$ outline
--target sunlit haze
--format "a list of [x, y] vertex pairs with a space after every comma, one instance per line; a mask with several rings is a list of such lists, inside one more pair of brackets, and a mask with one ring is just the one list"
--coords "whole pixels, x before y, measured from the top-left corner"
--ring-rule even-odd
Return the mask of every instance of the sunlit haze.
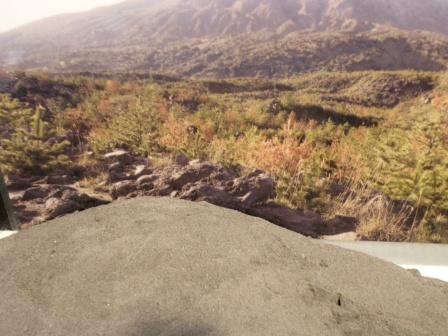
[[47, 17], [59, 14], [89, 10], [98, 7], [122, 2], [124, 0], [12, 0], [0, 0], [0, 32], [9, 30], [24, 24]]

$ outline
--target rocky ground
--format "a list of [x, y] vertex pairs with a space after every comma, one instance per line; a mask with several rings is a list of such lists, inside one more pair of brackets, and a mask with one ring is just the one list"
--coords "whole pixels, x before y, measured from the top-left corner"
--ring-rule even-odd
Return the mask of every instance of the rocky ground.
[[51, 175], [41, 178], [10, 178], [8, 184], [16, 212], [23, 229], [71, 213], [102, 205], [121, 198], [133, 198], [146, 196], [179, 198], [185, 200], [206, 202], [223, 207], [233, 209], [257, 217], [263, 218], [275, 224], [304, 235], [314, 237], [329, 236], [355, 232], [357, 221], [352, 218], [338, 217], [331, 220], [324, 220], [319, 214], [291, 209], [274, 202], [275, 190], [275, 182], [270, 176], [258, 170], [233, 169], [208, 162], [190, 161], [181, 154], [174, 158], [174, 164], [161, 167], [154, 166], [147, 160], [131, 156], [127, 151], [118, 150], [104, 156], [102, 162], [107, 172], [107, 180], [95, 191], [81, 188], [79, 183], [75, 178], [65, 175]]

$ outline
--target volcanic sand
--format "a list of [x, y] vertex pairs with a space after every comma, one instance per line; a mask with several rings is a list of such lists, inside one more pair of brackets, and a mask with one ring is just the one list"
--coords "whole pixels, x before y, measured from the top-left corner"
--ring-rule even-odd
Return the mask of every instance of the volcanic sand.
[[388, 263], [357, 253], [322, 244], [259, 219], [207, 204], [186, 202], [172, 199], [142, 198], [128, 201], [120, 201], [49, 222], [0, 241], [0, 287], [2, 292], [0, 303], [0, 335], [16, 336], [33, 335], [76, 336], [105, 335], [128, 336], [280, 335], [382, 335], [416, 336], [429, 335], [448, 335], [448, 286], [444, 283], [427, 279]]

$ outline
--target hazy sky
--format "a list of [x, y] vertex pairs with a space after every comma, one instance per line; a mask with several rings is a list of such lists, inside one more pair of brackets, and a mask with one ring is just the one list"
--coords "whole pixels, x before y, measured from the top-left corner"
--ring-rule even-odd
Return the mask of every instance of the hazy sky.
[[8, 30], [29, 22], [50, 16], [70, 12], [75, 12], [87, 10], [101, 6], [122, 2], [124, 0], [0, 0], [0, 32]]

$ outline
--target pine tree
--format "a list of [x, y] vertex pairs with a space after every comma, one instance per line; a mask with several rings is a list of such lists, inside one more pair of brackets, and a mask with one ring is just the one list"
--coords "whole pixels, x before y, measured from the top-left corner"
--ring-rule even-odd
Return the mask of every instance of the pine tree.
[[443, 118], [433, 120], [422, 120], [407, 131], [397, 130], [387, 136], [385, 141], [379, 143], [376, 149], [377, 156], [379, 160], [378, 171], [374, 179], [381, 190], [395, 199], [407, 201], [415, 207], [415, 217], [421, 221], [419, 230], [423, 232], [425, 236], [443, 236], [448, 229], [448, 147], [443, 128], [446, 122]]
[[4, 136], [2, 137], [7, 137], [13, 132], [16, 127], [21, 127], [26, 124], [26, 120], [32, 115], [32, 110], [22, 107], [21, 103], [17, 100], [11, 99], [7, 96], [0, 96], [0, 132], [2, 132]]
[[0, 140], [0, 159], [1, 169], [8, 174], [41, 175], [62, 167], [67, 166], [70, 162], [68, 158], [64, 153], [69, 143], [66, 141], [48, 141], [52, 138], [55, 139], [55, 133], [50, 124], [42, 119], [42, 110], [38, 108], [35, 112], [29, 109], [21, 109], [16, 107], [13, 113], [9, 115], [9, 123], [14, 126], [15, 131], [11, 136]]
[[144, 100], [140, 97], [135, 104], [128, 110], [121, 113], [113, 119], [109, 127], [108, 134], [110, 135], [109, 146], [114, 147], [124, 147], [136, 154], [144, 155], [148, 155], [159, 150], [159, 145], [160, 129], [161, 123], [159, 113], [153, 104]]

